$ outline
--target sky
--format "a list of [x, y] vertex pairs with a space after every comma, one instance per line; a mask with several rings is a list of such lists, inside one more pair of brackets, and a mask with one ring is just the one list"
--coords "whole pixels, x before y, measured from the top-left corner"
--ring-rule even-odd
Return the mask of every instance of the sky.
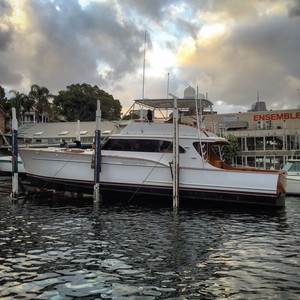
[[51, 94], [56, 94], [71, 84], [84, 83], [95, 85], [104, 90], [120, 101], [124, 111], [132, 105], [134, 99], [147, 98], [166, 98], [169, 92], [183, 98], [184, 91], [189, 85], [208, 97], [213, 104], [213, 109], [219, 113], [246, 112], [257, 100], [265, 101], [269, 110], [297, 108], [300, 102], [300, 0], [163, 0], [0, 0], [0, 83], [9, 97], [9, 91], [14, 90], [28, 94], [31, 85], [37, 84], [48, 88]]

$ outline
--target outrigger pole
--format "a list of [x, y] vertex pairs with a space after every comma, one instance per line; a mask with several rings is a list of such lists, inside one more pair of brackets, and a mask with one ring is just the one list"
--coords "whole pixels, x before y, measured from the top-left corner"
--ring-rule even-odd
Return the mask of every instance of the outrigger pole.
[[179, 131], [178, 116], [177, 97], [169, 92], [169, 96], [173, 97], [174, 101], [173, 112], [173, 120], [174, 130], [173, 135], [174, 133], [173, 140], [173, 207], [176, 208], [179, 206]]
[[16, 110], [14, 106], [12, 109], [12, 190], [11, 197], [12, 201], [16, 201], [18, 198], [19, 193], [18, 192], [18, 122], [16, 116]]
[[100, 198], [100, 182], [101, 162], [101, 133], [100, 128], [101, 118], [100, 101], [98, 100], [97, 102], [96, 119], [95, 142], [94, 155], [94, 160], [95, 164], [94, 169], [94, 202], [99, 202]]

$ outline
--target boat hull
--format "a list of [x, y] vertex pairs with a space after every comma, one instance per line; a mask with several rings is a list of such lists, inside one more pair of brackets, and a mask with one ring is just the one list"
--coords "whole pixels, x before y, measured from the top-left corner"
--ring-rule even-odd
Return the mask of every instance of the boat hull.
[[[196, 165], [197, 161], [192, 158], [190, 164], [186, 163], [179, 166], [179, 191], [180, 203], [192, 201], [200, 203], [205, 202], [219, 202], [277, 206], [285, 206], [285, 177], [284, 173], [269, 172], [237, 171], [214, 168], [208, 165], [204, 168]], [[101, 161], [100, 184], [101, 193], [111, 193], [120, 192], [132, 197], [132, 195], [145, 195], [162, 196], [172, 202], [173, 189], [171, 164], [172, 160], [172, 154], [132, 152], [123, 152], [122, 155], [112, 151], [103, 151]], [[94, 184], [93, 152], [74, 150], [40, 150], [22, 149], [20, 152], [27, 171], [27, 177], [35, 187], [82, 193], [93, 194]]]
[[[180, 201], [185, 204], [194, 203], [199, 204], [211, 202], [225, 203], [246, 204], [270, 206], [274, 206], [281, 207], [285, 205], [285, 195], [271, 195], [254, 193], [244, 193], [233, 191], [223, 191], [180, 188], [179, 195]], [[123, 200], [125, 201], [135, 199], [133, 198], [140, 199], [141, 196], [145, 195], [162, 198], [171, 204], [173, 191], [171, 186], [138, 185], [121, 183], [105, 182], [100, 182], [100, 193], [108, 197], [115, 195], [117, 193], [123, 195]], [[94, 183], [90, 181], [78, 181], [62, 179], [58, 179], [36, 176], [32, 175], [28, 175], [28, 180], [35, 186], [50, 189], [80, 193], [93, 194], [94, 188]]]
[[288, 175], [287, 178], [286, 193], [289, 195], [300, 195], [300, 176], [298, 175]]

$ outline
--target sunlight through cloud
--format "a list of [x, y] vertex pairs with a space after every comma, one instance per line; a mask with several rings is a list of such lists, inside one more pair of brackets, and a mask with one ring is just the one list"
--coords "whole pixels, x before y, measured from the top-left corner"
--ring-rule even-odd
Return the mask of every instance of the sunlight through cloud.
[[211, 25], [203, 26], [200, 31], [200, 36], [201, 36], [205, 38], [210, 38], [223, 33], [225, 32], [225, 25], [223, 24], [213, 24], [215, 25]]

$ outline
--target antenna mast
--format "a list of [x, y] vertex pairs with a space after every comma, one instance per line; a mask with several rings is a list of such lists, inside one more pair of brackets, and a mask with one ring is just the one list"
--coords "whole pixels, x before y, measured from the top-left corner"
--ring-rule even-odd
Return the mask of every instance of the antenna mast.
[[[146, 48], [146, 30], [145, 30], [144, 47], [144, 52], [143, 63], [143, 67], [142, 84], [142, 100], [144, 99], [144, 95], [145, 83], [145, 64]], [[140, 108], [140, 119], [143, 120], [143, 110], [141, 105]]]
[[144, 95], [145, 79], [145, 64], [146, 48], [146, 32], [145, 30], [144, 46], [144, 51], [143, 66], [143, 75], [142, 90], [142, 99], [144, 99]]

